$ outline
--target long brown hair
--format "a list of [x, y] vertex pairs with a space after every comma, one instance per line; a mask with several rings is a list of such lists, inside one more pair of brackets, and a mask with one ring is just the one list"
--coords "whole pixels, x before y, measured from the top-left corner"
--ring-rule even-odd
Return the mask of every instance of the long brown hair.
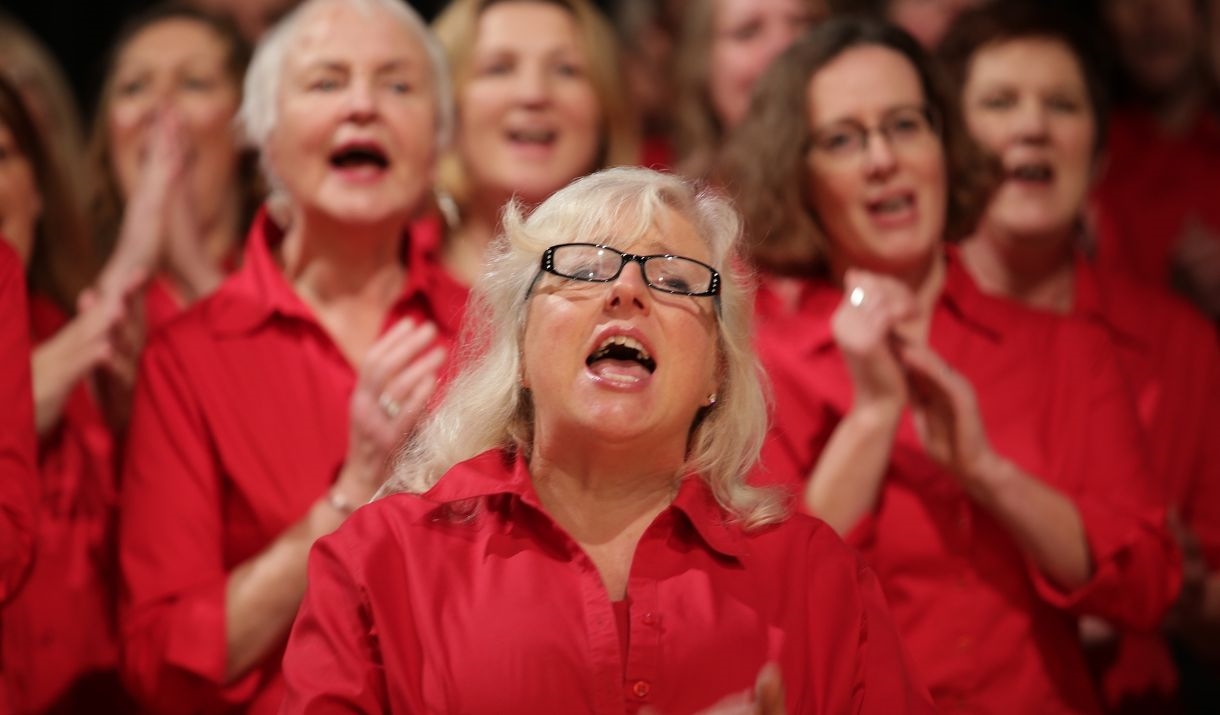
[[[108, 256], [114, 249], [123, 216], [125, 202], [114, 167], [107, 123], [117, 60], [128, 43], [147, 28], [167, 20], [187, 20], [200, 23], [212, 30], [227, 48], [226, 69], [227, 75], [239, 93], [250, 56], [250, 48], [230, 19], [188, 5], [172, 2], [156, 6], [134, 17], [124, 26], [110, 50], [105, 77], [94, 119], [88, 149], [89, 164], [94, 184], [89, 203], [89, 212], [99, 253]], [[241, 196], [240, 223], [242, 230], [248, 225], [266, 193], [259, 169], [256, 152], [247, 149], [240, 158], [237, 179]]]
[[31, 166], [42, 203], [42, 211], [35, 227], [32, 251], [26, 271], [28, 289], [53, 301], [67, 313], [73, 312], [77, 295], [92, 278], [96, 265], [90, 250], [91, 246], [82, 214], [71, 190], [71, 179], [55, 159], [48, 138], [34, 121], [17, 88], [0, 75], [0, 120], [12, 134], [17, 148]]
[[808, 101], [810, 81], [820, 70], [844, 52], [855, 47], [874, 45], [890, 49], [905, 57], [916, 71], [945, 149], [947, 176], [947, 215], [945, 239], [958, 240], [970, 232], [985, 206], [995, 179], [995, 170], [971, 141], [932, 61], [913, 38], [897, 27], [864, 17], [845, 17], [828, 20], [779, 56], [760, 80], [746, 117], [729, 139], [713, 173], [716, 181], [732, 192], [745, 219], [748, 255], [759, 268], [782, 274], [820, 273], [826, 269], [827, 242], [809, 200], [810, 180], [806, 160], [811, 141]]

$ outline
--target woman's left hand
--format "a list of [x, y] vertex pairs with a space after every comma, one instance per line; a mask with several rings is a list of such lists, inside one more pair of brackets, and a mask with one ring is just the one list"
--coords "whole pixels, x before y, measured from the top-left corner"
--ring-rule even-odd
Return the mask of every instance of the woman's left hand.
[[911, 385], [911, 403], [917, 429], [928, 454], [956, 476], [967, 491], [973, 493], [980, 485], [986, 466], [994, 457], [979, 409], [974, 389], [968, 380], [955, 370], [929, 346], [923, 343], [903, 343], [899, 353]]

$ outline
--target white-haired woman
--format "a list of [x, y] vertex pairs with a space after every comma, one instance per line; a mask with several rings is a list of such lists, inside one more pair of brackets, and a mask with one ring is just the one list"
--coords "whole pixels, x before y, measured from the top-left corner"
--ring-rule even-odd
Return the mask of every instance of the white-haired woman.
[[434, 389], [450, 337], [436, 330], [430, 298], [418, 288], [427, 268], [410, 264], [405, 227], [427, 201], [438, 145], [448, 128], [447, 81], [439, 50], [415, 13], [395, 0], [309, 0], [266, 37], [251, 63], [241, 115], [282, 201], [278, 225], [263, 211], [250, 231], [242, 268], [214, 293], [157, 334], [147, 348], [137, 390], [121, 501], [120, 556], [124, 586], [121, 614], [125, 677], [136, 696], [156, 712], [276, 712], [281, 701], [280, 650], [305, 588], [306, 554], [314, 539], [334, 529], [380, 486], [389, 454], [399, 436], [411, 430]]
[[347, 526], [320, 542], [311, 559], [308, 594], [285, 655], [286, 712], [423, 712], [634, 712], [647, 705], [670, 714], [733, 702], [741, 712], [930, 712], [925, 693], [908, 678], [904, 656], [873, 576], [827, 527], [808, 517], [789, 517], [775, 494], [743, 483], [765, 431], [765, 405], [749, 340], [750, 300], [731, 271], [739, 222], [727, 202], [672, 177], [642, 169], [614, 169], [578, 181], [547, 200], [524, 222], [517, 204], [506, 213], [506, 236], [474, 298], [485, 351], [458, 376], [397, 467], [386, 497], [361, 510]]

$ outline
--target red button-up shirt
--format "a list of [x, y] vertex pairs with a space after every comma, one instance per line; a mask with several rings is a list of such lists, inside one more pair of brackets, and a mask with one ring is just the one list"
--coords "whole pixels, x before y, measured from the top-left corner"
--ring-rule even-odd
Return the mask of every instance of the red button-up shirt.
[[[1014, 713], [1094, 713], [1098, 709], [1077, 637], [1076, 613], [1094, 613], [1134, 627], [1153, 628], [1177, 592], [1177, 555], [1153, 496], [1146, 496], [1145, 462], [1130, 394], [1102, 337], [1068, 320], [1039, 314], [982, 294], [950, 253], [943, 290], [933, 310], [930, 344], [973, 384], [991, 444], [1001, 454], [1072, 498], [1083, 520], [1094, 573], [1088, 585], [1068, 594], [1054, 586], [1029, 560], [1003, 526], [965, 495], [955, 478], [926, 455], [908, 411], [902, 418], [876, 506], [848, 535], [878, 575], [920, 675], [945, 712]], [[809, 282], [797, 312], [785, 315], [767, 293], [760, 294], [758, 345], [773, 382], [776, 407], [759, 480], [792, 484], [799, 491], [825, 444], [851, 404], [852, 383], [828, 323], [843, 294], [838, 287]]]
[[494, 450], [457, 465], [425, 496], [395, 495], [362, 508], [335, 533], [319, 541], [311, 557], [307, 594], [283, 663], [289, 691], [282, 713], [633, 713], [646, 706], [671, 714], [698, 712], [730, 694], [751, 689], [762, 664], [772, 660], [781, 666], [789, 713], [931, 713], [925, 690], [911, 680], [899, 638], [873, 575], [826, 525], [803, 515], [751, 533], [733, 523], [698, 477], [685, 478], [674, 502], [643, 534], [633, 558], [628, 585], [626, 660], [622, 659], [615, 609], [591, 560], [540, 506], [524, 461]]
[[1098, 219], [1099, 262], [1106, 268], [1117, 268], [1146, 281], [1169, 287], [1171, 279], [1171, 263], [1177, 242], [1191, 221], [1196, 222], [1214, 235], [1220, 232], [1220, 122], [1209, 112], [1202, 112], [1190, 130], [1179, 136], [1169, 136], [1151, 115], [1141, 110], [1127, 109], [1113, 113], [1109, 120], [1105, 170], [1094, 188], [1093, 197]]
[[[1178, 511], [1185, 525], [1198, 537], [1204, 558], [1212, 571], [1220, 570], [1220, 438], [1220, 352], [1214, 327], [1189, 306], [1161, 290], [1078, 260], [1075, 269], [1075, 313], [1101, 327], [1106, 333], [1119, 359], [1119, 364], [1135, 392], [1137, 411], [1149, 445], [1154, 484], [1161, 488], [1163, 501]], [[1173, 660], [1163, 640], [1155, 634], [1125, 633], [1102, 678], [1102, 694], [1109, 706], [1116, 706], [1128, 698], [1138, 698], [1132, 712], [1148, 712], [1157, 697], [1171, 698], [1177, 681]], [[1168, 701], [1160, 708], [1169, 712]]]
[[0, 236], [0, 347], [0, 407], [0, 477], [0, 604], [12, 598], [24, 577], [31, 558], [34, 536], [34, 517], [37, 498], [37, 484], [35, 476], [35, 448], [36, 442], [30, 369], [30, 348], [26, 292], [22, 264], [8, 243]]
[[[30, 369], [30, 347], [26, 292], [22, 263], [5, 239], [0, 236], [0, 347], [0, 428], [0, 604], [10, 600], [17, 592], [25, 576], [32, 556], [35, 534], [35, 515], [38, 497], [35, 461], [36, 442]], [[6, 689], [0, 686], [0, 713], [12, 712]]]
[[[290, 525], [299, 520], [336, 479], [347, 449], [348, 402], [356, 380], [355, 370], [283, 276], [271, 253], [283, 236], [265, 214], [259, 214], [248, 239], [242, 267], [215, 292], [154, 335], [146, 348], [136, 393], [121, 499], [120, 557], [124, 591], [121, 602], [124, 675], [134, 693], [153, 708], [167, 712], [276, 712], [283, 694], [278, 652], [270, 653], [258, 667], [228, 686], [222, 687], [226, 649], [224, 617], [225, 584], [230, 571], [265, 548]], [[442, 317], [461, 314], [454, 306], [438, 306], [419, 284], [431, 267], [407, 263], [407, 283], [386, 317], [385, 329], [404, 317], [437, 322], [441, 341], [450, 342], [457, 328]]]
[[[113, 609], [117, 592], [113, 524], [115, 500], [115, 446], [110, 430], [85, 380], [70, 391], [57, 424], [39, 440], [38, 463], [42, 510], [38, 524], [35, 558], [27, 580], [17, 598], [3, 609], [3, 656], [6, 666], [4, 676], [19, 712], [41, 712], [59, 700], [60, 707], [117, 712], [115, 703], [99, 701], [102, 692], [112, 695], [119, 692], [117, 681], [117, 647]], [[69, 318], [51, 301], [35, 294], [30, 297], [30, 336], [35, 346], [56, 335]], [[87, 674], [90, 680], [88, 702], [60, 700]]]

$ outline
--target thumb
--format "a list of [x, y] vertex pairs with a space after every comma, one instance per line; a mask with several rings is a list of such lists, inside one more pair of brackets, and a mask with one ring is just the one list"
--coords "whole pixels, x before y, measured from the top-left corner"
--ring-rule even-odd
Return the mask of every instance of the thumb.
[[761, 670], [756, 681], [755, 689], [756, 711], [761, 715], [783, 715], [785, 711], [783, 686], [781, 672], [777, 664], [769, 661]]

